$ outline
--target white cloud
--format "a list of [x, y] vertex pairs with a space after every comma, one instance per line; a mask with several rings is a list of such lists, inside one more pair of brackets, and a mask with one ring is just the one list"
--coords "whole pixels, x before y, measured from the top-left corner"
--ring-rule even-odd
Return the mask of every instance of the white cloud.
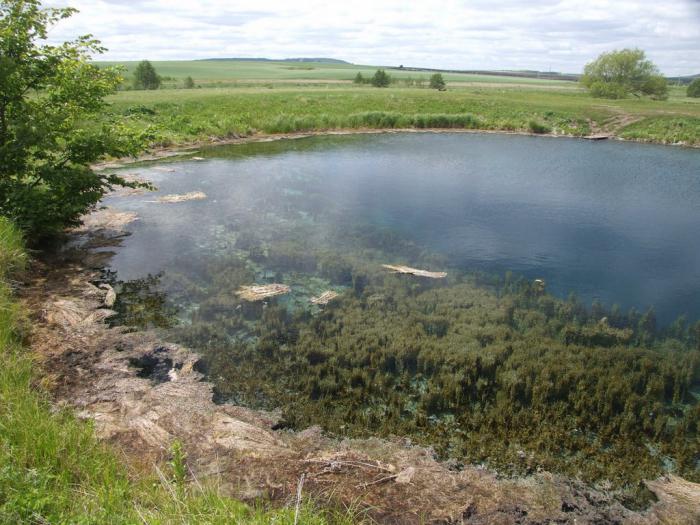
[[576, 72], [601, 52], [620, 47], [640, 47], [668, 75], [700, 73], [700, 2], [696, 0], [475, 0], [468, 1], [442, 0], [415, 2], [388, 0], [322, 1], [224, 0], [49, 0], [45, 6], [75, 6], [81, 12], [52, 30], [51, 40], [61, 40], [91, 32], [110, 49], [104, 59], [188, 59], [218, 57], [266, 57], [321, 56], [345, 59], [355, 63], [469, 69], [534, 69]]

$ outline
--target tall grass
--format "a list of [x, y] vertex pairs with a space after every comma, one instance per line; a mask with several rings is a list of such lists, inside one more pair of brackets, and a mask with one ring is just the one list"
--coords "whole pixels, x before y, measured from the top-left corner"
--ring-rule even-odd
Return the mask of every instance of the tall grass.
[[[35, 366], [29, 353], [22, 345], [22, 313], [13, 298], [9, 279], [24, 268], [27, 258], [19, 231], [7, 220], [0, 216], [0, 524], [181, 524], [197, 523], [218, 524], [294, 524], [294, 509], [269, 510], [249, 506], [239, 501], [221, 496], [215, 487], [193, 488], [182, 484], [182, 454], [178, 455], [179, 460], [166, 467], [161, 475], [130, 472], [113, 450], [97, 441], [90, 424], [79, 420], [68, 410], [54, 410], [47, 396], [37, 385]], [[352, 523], [351, 513], [322, 511], [307, 501], [302, 507], [300, 523], [318, 525]]]
[[646, 100], [600, 101], [583, 92], [559, 89], [474, 87], [454, 89], [445, 92], [423, 89], [405, 88], [329, 87], [324, 89], [305, 86], [268, 89], [238, 88], [142, 91], [122, 92], [110, 98], [112, 105], [106, 118], [113, 116], [126, 116], [134, 127], [154, 126], [158, 133], [158, 142], [165, 145], [237, 135], [249, 135], [256, 132], [279, 133], [342, 129], [379, 128], [410, 128], [477, 129], [532, 132], [531, 122], [537, 123], [540, 132], [576, 136], [589, 135], [596, 124], [602, 126], [612, 118], [627, 115], [637, 118], [653, 117], [667, 120], [666, 114], [688, 122], [667, 122], [668, 132], [658, 125], [644, 127], [650, 140], [669, 141], [678, 136], [690, 144], [700, 144], [700, 130], [694, 123], [700, 116], [700, 104], [675, 95], [665, 102]]

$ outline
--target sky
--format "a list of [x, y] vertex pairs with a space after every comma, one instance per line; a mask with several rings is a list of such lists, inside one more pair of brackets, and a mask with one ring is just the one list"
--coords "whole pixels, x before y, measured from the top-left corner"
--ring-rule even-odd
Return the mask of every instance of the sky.
[[175, 60], [232, 57], [325, 57], [342, 59], [357, 64], [393, 66], [398, 65], [451, 69], [527, 69], [579, 73], [585, 64], [602, 52], [627, 47], [639, 47], [668, 75], [700, 74], [700, 0], [342, 0], [285, 0], [45, 0], [44, 6], [73, 6], [81, 12], [51, 30], [50, 41], [58, 42], [91, 32], [110, 50], [100, 59], [109, 60]]

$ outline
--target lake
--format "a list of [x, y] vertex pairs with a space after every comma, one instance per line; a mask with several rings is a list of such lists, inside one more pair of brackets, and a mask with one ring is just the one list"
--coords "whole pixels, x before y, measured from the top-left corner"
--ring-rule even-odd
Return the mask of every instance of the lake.
[[[563, 298], [574, 292], [588, 306], [593, 300], [640, 310], [653, 306], [660, 322], [667, 323], [684, 313], [692, 320], [700, 317], [700, 150], [629, 143], [490, 134], [438, 133], [400, 133], [376, 135], [327, 136], [242, 145], [212, 147], [196, 153], [205, 160], [182, 159], [126, 169], [155, 183], [159, 192], [106, 199], [106, 204], [139, 214], [109, 265], [114, 277], [123, 283], [157, 275], [150, 283], [185, 321], [203, 298], [215, 293], [235, 293], [220, 278], [245, 268], [257, 283], [281, 282], [292, 287], [292, 294], [283, 299], [292, 308], [304, 308], [309, 298], [329, 288], [342, 293], [360, 270], [380, 268], [382, 263], [405, 264], [456, 275], [480, 271], [502, 275], [508, 270], [529, 279], [544, 278], [548, 291]], [[168, 204], [155, 202], [162, 195], [204, 191], [207, 199]], [[225, 261], [235, 261], [238, 266], [233, 271]], [[241, 281], [233, 275], [228, 283]]]

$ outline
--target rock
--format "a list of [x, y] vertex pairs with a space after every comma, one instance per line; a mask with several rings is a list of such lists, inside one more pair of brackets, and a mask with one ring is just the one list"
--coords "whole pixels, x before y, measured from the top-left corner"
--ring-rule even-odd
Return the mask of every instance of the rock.
[[407, 484], [411, 482], [415, 474], [415, 467], [409, 467], [399, 472], [394, 481], [399, 484]]

